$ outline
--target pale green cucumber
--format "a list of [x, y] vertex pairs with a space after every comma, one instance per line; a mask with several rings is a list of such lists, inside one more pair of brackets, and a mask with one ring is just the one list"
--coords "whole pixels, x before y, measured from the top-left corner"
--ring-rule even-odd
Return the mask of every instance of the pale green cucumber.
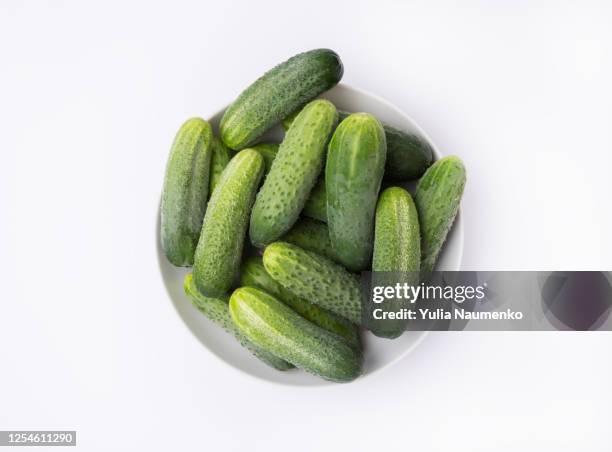
[[[389, 187], [382, 192], [379, 198], [376, 211], [375, 228], [375, 236], [372, 267], [372, 277], [376, 285], [386, 286], [405, 283], [414, 286], [418, 286], [421, 254], [420, 249], [420, 235], [418, 215], [412, 198], [407, 191], [399, 187]], [[370, 316], [369, 329], [378, 337], [393, 338], [399, 337], [406, 329], [408, 320], [388, 319], [377, 320]], [[371, 307], [375, 309], [380, 309], [384, 312], [400, 313], [410, 304], [404, 299], [388, 299], [383, 303]]]
[[193, 118], [188, 120], [181, 126], [174, 140], [170, 153], [166, 169], [161, 205], [161, 237], [162, 247], [167, 258], [174, 266], [192, 266], [194, 258], [194, 254], [207, 205], [209, 170], [213, 136], [211, 127], [209, 123], [200, 118]]
[[262, 187], [257, 195], [251, 216], [249, 233], [252, 244], [261, 247], [277, 239], [291, 228], [301, 212], [322, 168], [327, 143], [330, 135], [337, 122], [337, 113], [335, 107], [328, 100], [315, 100], [308, 104], [299, 114], [282, 142]]
[[374, 249], [372, 267], [372, 271], [397, 272], [419, 272], [421, 259], [419, 220], [415, 204], [411, 196], [405, 189], [398, 187], [389, 187], [382, 192], [379, 198], [376, 211]]
[[[387, 146], [387, 155], [385, 169], [384, 180], [389, 181], [407, 181], [417, 179], [423, 175], [427, 168], [431, 165], [433, 157], [433, 152], [432, 148], [426, 140], [414, 133], [406, 132], [387, 124], [382, 123], [386, 138]], [[296, 110], [281, 122], [283, 127], [287, 131], [300, 110]], [[339, 110], [339, 120], [340, 122], [350, 115], [348, 112]]]
[[228, 149], [219, 138], [215, 137], [214, 136], [213, 141], [210, 168], [209, 197], [211, 196], [221, 177], [223, 171], [229, 162], [231, 157]]
[[327, 198], [324, 178], [320, 178], [312, 190], [309, 197], [304, 206], [302, 214], [320, 221], [325, 222], [327, 221]]
[[240, 285], [259, 288], [282, 301], [298, 313], [308, 320], [330, 332], [337, 334], [345, 339], [350, 346], [360, 349], [360, 342], [358, 328], [345, 319], [338, 316], [310, 302], [296, 296], [284, 288], [269, 275], [265, 269], [261, 256], [253, 256], [246, 259], [243, 263], [241, 269]]
[[318, 254], [284, 242], [277, 242], [267, 246], [264, 252], [263, 261], [266, 271], [279, 283], [286, 289], [298, 297], [308, 300], [347, 319], [355, 324], [360, 324], [362, 317], [362, 299], [359, 281], [355, 275], [348, 272], [345, 268]]
[[188, 273], [184, 280], [184, 291], [194, 306], [207, 317], [226, 331], [234, 336], [239, 342], [243, 346], [259, 359], [268, 365], [278, 370], [286, 370], [294, 367], [293, 365], [253, 344], [234, 326], [230, 316], [228, 302], [229, 298], [227, 295], [217, 298], [207, 297], [200, 293], [195, 286], [192, 274]]
[[362, 354], [349, 346], [340, 336], [329, 332], [307, 320], [270, 294], [252, 287], [243, 287], [236, 290], [230, 297], [229, 308], [232, 320], [241, 333], [258, 346], [308, 372], [330, 381], [341, 382], [352, 381], [361, 374]]
[[267, 175], [270, 171], [273, 162], [278, 152], [279, 144], [273, 143], [261, 143], [251, 147], [257, 150], [261, 154], [264, 159], [265, 163], [265, 167], [264, 174]]
[[221, 119], [220, 130], [224, 144], [233, 149], [241, 149], [252, 143], [268, 129], [279, 122], [298, 107], [305, 104], [336, 85], [342, 77], [343, 67], [338, 54], [328, 49], [317, 49], [299, 54], [282, 63], [266, 73], [246, 89], [226, 111]]
[[437, 259], [458, 211], [466, 180], [466, 172], [463, 162], [457, 156], [448, 156], [437, 161], [428, 169], [418, 183], [415, 194], [415, 202], [419, 217], [421, 233], [421, 271], [430, 272], [434, 270]]
[[351, 271], [359, 271], [368, 268], [372, 255], [375, 208], [384, 171], [386, 152], [386, 144], [384, 132], [380, 123], [374, 116], [364, 113], [355, 113], [346, 118], [336, 129], [329, 145], [325, 175], [327, 202], [327, 221], [332, 245], [344, 265]]
[[193, 272], [196, 285], [205, 296], [220, 296], [228, 291], [239, 269], [248, 220], [255, 194], [263, 172], [264, 162], [260, 154], [252, 149], [245, 149], [236, 154], [230, 161], [211, 197], [203, 223], [200, 237], [196, 251]]
[[282, 241], [294, 244], [306, 250], [315, 252], [326, 257], [336, 262], [340, 263], [339, 257], [332, 247], [328, 228], [326, 224], [319, 221], [308, 218], [300, 218], [288, 232], [281, 237], [279, 241]]

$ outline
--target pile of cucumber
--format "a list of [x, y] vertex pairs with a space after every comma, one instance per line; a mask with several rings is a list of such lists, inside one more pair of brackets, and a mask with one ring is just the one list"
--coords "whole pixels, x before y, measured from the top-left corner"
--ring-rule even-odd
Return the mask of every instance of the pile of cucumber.
[[[194, 267], [184, 280], [185, 293], [201, 312], [230, 333], [263, 362], [279, 370], [297, 367], [328, 380], [346, 383], [362, 373], [362, 353], [358, 327], [365, 325], [358, 273], [362, 271], [431, 272], [457, 213], [466, 178], [463, 164], [458, 157], [446, 157], [433, 163], [432, 148], [420, 138], [382, 123], [371, 114], [339, 111], [330, 101], [317, 97], [340, 82], [344, 68], [338, 55], [329, 49], [318, 49], [296, 55], [267, 72], [246, 89], [224, 113], [217, 136], [208, 122], [196, 117], [185, 122], [176, 135], [167, 164], [161, 207], [161, 236], [163, 251], [173, 266]], [[400, 336], [407, 326], [402, 322], [383, 322], [369, 328], [378, 336], [392, 338]], [[263, 133], [280, 122], [286, 131], [282, 143], [258, 143]], [[414, 196], [394, 183], [419, 179]]]

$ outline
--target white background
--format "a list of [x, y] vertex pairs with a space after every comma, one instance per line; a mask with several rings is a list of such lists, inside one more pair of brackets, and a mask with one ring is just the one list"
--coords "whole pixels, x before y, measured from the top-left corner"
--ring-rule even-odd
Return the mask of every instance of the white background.
[[265, 451], [466, 450], [608, 451], [611, 447], [612, 387], [611, 333], [433, 333], [416, 351], [390, 370], [352, 384], [319, 388], [296, 388], [257, 381], [223, 364], [194, 338], [175, 313], [158, 274], [154, 228], [166, 156], [176, 129], [188, 116], [209, 116], [265, 70], [295, 53], [317, 47], [334, 48], [345, 62], [345, 82], [377, 93], [402, 108], [428, 132], [444, 154], [459, 154], [465, 161], [470, 175], [463, 203], [466, 236], [463, 269], [612, 269], [612, 156], [612, 9], [603, 2], [385, 2], [381, 1], [233, 2], [34, 2], [3, 0], [0, 6], [0, 230], [1, 273], [0, 350], [0, 429], [77, 429], [79, 450]]

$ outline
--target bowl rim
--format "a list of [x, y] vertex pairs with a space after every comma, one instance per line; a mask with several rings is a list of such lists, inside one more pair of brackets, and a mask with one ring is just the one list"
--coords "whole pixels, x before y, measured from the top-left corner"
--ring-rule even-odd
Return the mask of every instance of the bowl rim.
[[[299, 385], [281, 381], [269, 379], [236, 366], [227, 361], [218, 353], [203, 343], [183, 317], [176, 304], [169, 290], [163, 266], [164, 253], [161, 244], [161, 193], [160, 201], [156, 210], [156, 229], [155, 234], [158, 265], [165, 291], [173, 307], [173, 310], [190, 333], [192, 337], [202, 344], [204, 349], [218, 361], [228, 368], [232, 369], [243, 375], [265, 383], [287, 387], [314, 388], [332, 388], [340, 385], [323, 380], [318, 384]], [[358, 88], [346, 83], [338, 83], [333, 89], [338, 87], [349, 92], [353, 92], [372, 99], [382, 104], [410, 123], [414, 128], [427, 142], [431, 146], [433, 155], [435, 161], [443, 157], [435, 143], [431, 138], [413, 118], [388, 100], [363, 88]], [[428, 337], [431, 331], [422, 331], [420, 335], [404, 350], [395, 357], [374, 370], [370, 371], [354, 380], [350, 384], [358, 384], [370, 377], [385, 371], [405, 358]], [[462, 265], [464, 248], [464, 239], [462, 213], [462, 206], [460, 205], [452, 229], [458, 228], [462, 231], [458, 245], [458, 261], [456, 270], [460, 270]], [[208, 120], [222, 115], [231, 103], [208, 115]], [[324, 98], [328, 90], [319, 96]], [[372, 334], [366, 331], [365, 334]], [[294, 368], [287, 371], [294, 371]]]

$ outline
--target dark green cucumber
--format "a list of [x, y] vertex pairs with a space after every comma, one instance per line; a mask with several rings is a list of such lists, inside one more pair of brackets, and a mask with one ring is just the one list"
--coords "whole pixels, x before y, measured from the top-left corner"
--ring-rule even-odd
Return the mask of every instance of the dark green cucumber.
[[207, 297], [201, 294], [197, 289], [193, 281], [193, 277], [190, 272], [184, 279], [184, 291], [194, 306], [207, 317], [212, 321], [234, 336], [238, 340], [240, 344], [246, 348], [255, 356], [268, 365], [278, 370], [283, 371], [294, 367], [293, 365], [279, 358], [250, 342], [234, 325], [230, 317], [228, 301], [229, 297], [226, 295], [220, 298]]
[[196, 251], [193, 273], [196, 285], [205, 296], [220, 296], [228, 291], [239, 269], [248, 220], [255, 194], [263, 172], [264, 162], [260, 154], [252, 149], [245, 149], [237, 154], [231, 159], [211, 197], [203, 223], [200, 237]]
[[213, 141], [210, 168], [209, 197], [211, 196], [221, 177], [223, 171], [229, 162], [231, 157], [228, 149], [219, 138], [215, 137], [214, 136]]
[[264, 183], [257, 196], [251, 217], [249, 235], [254, 246], [264, 246], [277, 239], [291, 228], [297, 219], [304, 206], [321, 170], [324, 161], [326, 146], [332, 131], [337, 121], [337, 113], [335, 107], [329, 101], [319, 99], [311, 102], [300, 112], [281, 144]]
[[383, 124], [387, 145], [387, 155], [384, 179], [387, 181], [404, 181], [415, 180], [422, 176], [427, 169], [432, 164], [433, 156], [433, 152], [432, 148], [427, 141], [418, 135], [402, 131], [392, 126]]
[[[418, 215], [412, 198], [407, 191], [399, 187], [389, 187], [382, 192], [379, 198], [376, 211], [375, 228], [375, 236], [372, 267], [372, 276], [376, 281], [376, 285], [383, 286], [394, 285], [398, 283], [405, 283], [414, 286], [418, 285], [421, 255], [420, 250], [420, 235]], [[406, 330], [407, 320], [390, 319], [376, 320], [370, 315], [369, 329], [378, 337], [394, 338], [398, 337]], [[371, 306], [386, 312], [401, 313], [403, 308], [408, 308], [408, 302], [404, 299], [387, 299], [383, 304]]]
[[[384, 180], [389, 181], [407, 181], [417, 179], [422, 176], [428, 167], [431, 165], [433, 157], [433, 151], [429, 143], [418, 135], [400, 130], [388, 124], [382, 123], [386, 138], [387, 146], [387, 155], [385, 169]], [[287, 131], [300, 110], [297, 110], [282, 121], [283, 128]], [[339, 110], [339, 120], [340, 122], [350, 115], [348, 112]]]
[[325, 222], [327, 221], [327, 198], [324, 178], [320, 178], [312, 190], [309, 197], [304, 206], [302, 214], [320, 221]]
[[273, 143], [261, 143], [251, 147], [257, 150], [261, 154], [264, 159], [265, 163], [265, 167], [264, 174], [267, 175], [272, 167], [272, 163], [277, 155], [279, 147], [279, 144]]
[[232, 320], [241, 333], [258, 346], [306, 371], [330, 381], [341, 382], [352, 381], [361, 374], [362, 355], [346, 343], [342, 338], [319, 327], [304, 318], [273, 296], [259, 289], [248, 287], [243, 287], [236, 290], [230, 297], [229, 308]]
[[211, 127], [209, 123], [200, 118], [193, 118], [186, 121], [179, 130], [174, 140], [170, 153], [166, 169], [161, 206], [161, 237], [162, 247], [169, 261], [175, 266], [189, 266], [193, 264], [194, 254], [207, 205], [209, 170], [213, 136]]
[[343, 337], [351, 347], [359, 349], [360, 345], [359, 333], [357, 327], [346, 320], [316, 305], [294, 295], [283, 287], [270, 276], [265, 269], [262, 258], [258, 256], [253, 256], [246, 259], [242, 264], [241, 271], [240, 285], [258, 288], [279, 299], [305, 318], [322, 328]]
[[362, 317], [362, 300], [359, 281], [355, 275], [348, 272], [345, 268], [318, 254], [284, 242], [277, 242], [267, 246], [264, 252], [263, 260], [266, 271], [279, 283], [286, 289], [298, 297], [308, 300], [347, 319], [355, 324], [360, 324]]
[[242, 92], [232, 105], [228, 108], [221, 119], [220, 130], [223, 141], [231, 149], [241, 149], [252, 143], [268, 129], [279, 122], [298, 107], [305, 104], [336, 85], [343, 75], [343, 67], [339, 56], [330, 49], [317, 49], [299, 54], [270, 70]]
[[419, 217], [421, 233], [421, 252], [422, 256], [421, 271], [430, 272], [434, 270], [437, 259], [458, 211], [466, 180], [466, 172], [463, 162], [457, 156], [448, 156], [437, 161], [428, 169], [417, 185], [415, 196], [415, 202]]
[[325, 175], [327, 202], [327, 221], [332, 245], [344, 265], [351, 271], [359, 271], [368, 268], [372, 255], [375, 208], [384, 171], [386, 154], [386, 144], [384, 132], [380, 123], [374, 116], [364, 113], [355, 113], [346, 118], [336, 129], [329, 145]]
[[326, 224], [319, 221], [308, 218], [300, 218], [295, 224], [286, 234], [281, 237], [280, 241], [291, 243], [300, 247], [306, 250], [315, 252], [324, 256], [336, 262], [340, 263], [339, 257], [332, 247], [328, 228]]

